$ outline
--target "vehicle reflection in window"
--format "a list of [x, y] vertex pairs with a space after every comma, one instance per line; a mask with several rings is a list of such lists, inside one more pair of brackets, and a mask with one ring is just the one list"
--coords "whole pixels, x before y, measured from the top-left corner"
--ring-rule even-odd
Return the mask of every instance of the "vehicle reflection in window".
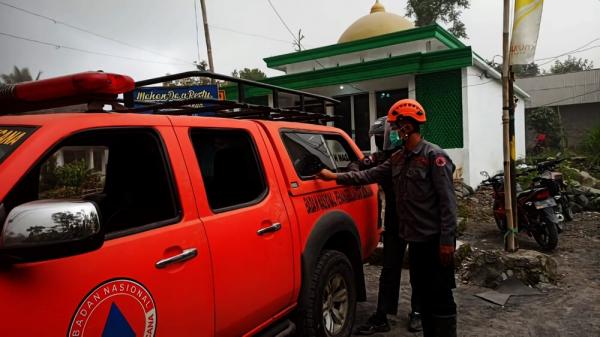
[[296, 170], [301, 179], [306, 179], [310, 178], [322, 168], [326, 167], [331, 170], [335, 170], [335, 166], [331, 158], [322, 135], [319, 134], [286, 132], [282, 135], [284, 143]]

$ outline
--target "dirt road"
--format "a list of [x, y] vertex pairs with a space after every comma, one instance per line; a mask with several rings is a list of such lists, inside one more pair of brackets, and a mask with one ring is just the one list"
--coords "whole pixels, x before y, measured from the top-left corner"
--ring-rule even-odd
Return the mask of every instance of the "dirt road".
[[[458, 325], [458, 336], [497, 337], [495, 336], [560, 337], [565, 336], [600, 337], [600, 213], [582, 213], [576, 215], [575, 220], [567, 224], [565, 231], [560, 235], [558, 248], [550, 255], [556, 260], [561, 277], [556, 285], [544, 285], [540, 287], [541, 295], [511, 297], [505, 306], [499, 306], [477, 298], [473, 295], [488, 290], [458, 281], [458, 287], [454, 293], [459, 310]], [[467, 229], [461, 239], [476, 247], [484, 249], [498, 249], [502, 247], [502, 238], [492, 221], [484, 222], [480, 220], [467, 222]], [[411, 333], [406, 330], [410, 289], [407, 270], [403, 270], [401, 290], [401, 298], [398, 315], [391, 320], [392, 329], [389, 333], [373, 335], [394, 337], [415, 336], [422, 336], [422, 333]], [[357, 308], [358, 324], [363, 323], [375, 309], [380, 266], [365, 265], [369, 302], [359, 303]], [[520, 249], [539, 250], [535, 241], [525, 236], [519, 236]]]

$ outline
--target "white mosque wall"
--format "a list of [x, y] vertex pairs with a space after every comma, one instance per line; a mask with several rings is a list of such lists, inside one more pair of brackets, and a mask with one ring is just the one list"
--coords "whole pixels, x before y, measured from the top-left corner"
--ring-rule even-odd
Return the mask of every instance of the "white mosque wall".
[[484, 170], [492, 174], [502, 169], [503, 165], [502, 126], [502, 87], [499, 80], [481, 75], [483, 71], [475, 67], [463, 68], [463, 112], [466, 134], [464, 141], [469, 164], [464, 171], [464, 182], [475, 188], [484, 178], [479, 173]]
[[443, 45], [438, 39], [431, 39], [421, 40], [360, 51], [339, 55], [290, 64], [284, 66], [286, 74], [293, 74], [312, 71], [365, 62], [403, 55], [422, 52], [423, 53], [448, 49], [448, 47]]
[[[475, 188], [484, 178], [479, 173], [484, 170], [492, 174], [503, 169], [502, 99], [502, 88], [500, 80], [487, 77], [483, 70], [477, 67], [463, 68], [463, 123], [465, 127], [464, 140], [465, 147], [464, 155], [466, 163], [463, 174], [464, 182]], [[524, 105], [518, 103], [515, 115], [515, 130], [517, 158], [523, 157], [525, 153]], [[523, 98], [519, 97], [521, 103]]]

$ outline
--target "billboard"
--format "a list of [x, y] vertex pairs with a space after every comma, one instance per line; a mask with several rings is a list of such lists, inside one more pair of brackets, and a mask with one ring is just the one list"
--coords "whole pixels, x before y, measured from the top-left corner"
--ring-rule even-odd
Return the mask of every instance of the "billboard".
[[[148, 87], [136, 88], [133, 92], [134, 107], [142, 107], [148, 104], [155, 104], [192, 99], [224, 99], [225, 97], [223, 91], [219, 90], [217, 85], [196, 85], [194, 86], [188, 86], [166, 87], [162, 86], [158, 87]], [[198, 103], [190, 106], [201, 108], [206, 106], [210, 106], [210, 104], [205, 104]], [[212, 112], [202, 112], [201, 115], [212, 115]]]

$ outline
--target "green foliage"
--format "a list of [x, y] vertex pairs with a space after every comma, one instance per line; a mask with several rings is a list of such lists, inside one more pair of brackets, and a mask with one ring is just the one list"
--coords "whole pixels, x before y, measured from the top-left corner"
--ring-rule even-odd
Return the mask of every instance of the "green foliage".
[[78, 198], [87, 191], [96, 190], [103, 187], [103, 183], [100, 175], [87, 168], [87, 163], [83, 160], [79, 160], [68, 163], [62, 166], [57, 166], [55, 161], [50, 160], [41, 168], [40, 191], [40, 198]]
[[[211, 84], [211, 79], [204, 77], [191, 77], [187, 78], [181, 79], [165, 82], [163, 84], [164, 87], [194, 86], [197, 85], [207, 85]], [[198, 63], [194, 61], [197, 70], [202, 71], [208, 71], [208, 66], [207, 61], [203, 60]], [[166, 75], [170, 75], [168, 72]]]
[[408, 0], [406, 8], [407, 16], [416, 18], [415, 25], [420, 27], [432, 24], [439, 20], [445, 23], [451, 23], [452, 27], [448, 30], [457, 37], [462, 38], [467, 38], [465, 25], [460, 20], [460, 15], [463, 13], [458, 9], [465, 8], [469, 8], [470, 4], [470, 0]]
[[248, 69], [250, 68], [245, 68], [238, 71], [236, 68], [232, 73], [232, 76], [235, 77], [249, 80], [258, 81], [267, 78], [266, 74], [259, 69], [257, 68]]
[[[12, 73], [8, 74], [0, 74], [0, 78], [4, 84], [14, 84], [22, 82], [32, 81], [33, 79], [28, 68], [25, 67], [20, 69], [14, 65]], [[36, 81], [40, 78], [41, 74], [39, 71], [36, 77]]]
[[56, 167], [55, 172], [57, 179], [57, 184], [64, 186], [77, 188], [82, 187], [89, 177], [92, 171], [88, 169], [85, 160], [78, 160], [61, 166]]
[[572, 57], [570, 54], [567, 59], [563, 62], [556, 60], [554, 64], [550, 67], [550, 72], [554, 74], [559, 74], [580, 71], [589, 70], [593, 69], [593, 61], [586, 59]]
[[457, 231], [459, 235], [464, 233], [466, 231], [467, 227], [467, 223], [471, 215], [471, 212], [469, 206], [466, 202], [459, 202], [457, 206], [457, 217], [460, 221], [457, 224]]
[[[539, 67], [536, 63], [531, 63], [526, 65], [512, 65], [512, 69], [516, 78], [522, 78], [538, 76], [542, 73]], [[486, 60], [486, 63], [492, 67], [497, 71], [502, 74], [502, 63], [496, 63], [492, 61]]]
[[198, 63], [195, 60], [194, 63], [196, 64], [196, 68], [201, 71], [205, 71], [209, 70], [208, 68], [208, 64], [206, 60], [203, 60]]
[[539, 175], [536, 171], [526, 173], [517, 169], [517, 176], [516, 178], [517, 182], [524, 190], [528, 188], [532, 185], [533, 179]]
[[588, 156], [590, 160], [590, 164], [593, 166], [600, 166], [600, 126], [596, 126], [587, 132], [581, 144], [581, 150]]
[[528, 128], [532, 128], [538, 133], [542, 133], [546, 135], [546, 143], [549, 147], [556, 148], [561, 148], [562, 131], [561, 128], [560, 117], [556, 109], [549, 107], [541, 107], [527, 112], [526, 115], [526, 124]]
[[513, 65], [513, 71], [515, 75], [516, 78], [520, 78], [531, 77], [535, 76], [540, 75], [540, 71], [539, 66], [535, 63], [529, 63], [531, 64], [521, 65]]

